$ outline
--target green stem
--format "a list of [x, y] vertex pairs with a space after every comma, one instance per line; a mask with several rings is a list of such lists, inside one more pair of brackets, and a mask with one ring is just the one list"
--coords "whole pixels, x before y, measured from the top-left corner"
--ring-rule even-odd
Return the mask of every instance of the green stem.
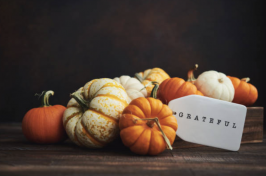
[[193, 73], [196, 69], [197, 71], [198, 65], [199, 64], [195, 64], [195, 66], [191, 69], [188, 71], [188, 80], [186, 81], [193, 83], [193, 85], [196, 80], [196, 78], [195, 78]]
[[152, 90], [150, 97], [157, 99], [157, 93], [159, 88], [159, 84], [154, 84], [154, 88]]
[[138, 74], [140, 73], [136, 73], [135, 76], [141, 83], [145, 80]]
[[241, 81], [249, 82], [250, 80], [250, 78], [248, 77], [246, 78], [242, 78]]
[[41, 99], [41, 107], [45, 107], [50, 106], [49, 101], [49, 97], [52, 95], [54, 95], [54, 91], [50, 90], [48, 91], [44, 91], [40, 94], [35, 94], [35, 96], [37, 96], [41, 97], [42, 101]]
[[80, 106], [82, 107], [84, 113], [89, 107], [88, 104], [88, 102], [81, 97], [80, 92], [77, 91], [73, 93], [70, 95], [70, 97], [75, 99]]

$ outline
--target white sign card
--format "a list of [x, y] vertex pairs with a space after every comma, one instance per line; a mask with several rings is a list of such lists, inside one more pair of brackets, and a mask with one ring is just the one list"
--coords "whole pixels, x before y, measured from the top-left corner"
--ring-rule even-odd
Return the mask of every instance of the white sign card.
[[238, 151], [240, 147], [242, 136], [246, 115], [247, 109], [245, 106], [238, 104], [202, 96], [196, 95], [190, 95], [170, 101], [168, 105], [174, 113], [178, 123], [178, 128], [176, 134], [182, 139], [186, 141], [203, 145], [225, 149], [233, 151]]

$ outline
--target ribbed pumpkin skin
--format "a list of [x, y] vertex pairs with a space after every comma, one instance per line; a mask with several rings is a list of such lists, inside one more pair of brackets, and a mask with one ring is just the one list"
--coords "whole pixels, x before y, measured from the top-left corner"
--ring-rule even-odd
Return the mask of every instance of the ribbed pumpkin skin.
[[172, 110], [168, 106], [163, 104], [160, 100], [152, 98], [145, 98], [141, 97], [134, 100], [127, 106], [123, 112], [123, 116], [121, 118], [119, 122], [120, 134], [122, 140], [125, 146], [129, 147], [131, 151], [137, 154], [144, 155], [156, 155], [164, 151], [166, 147], [166, 144], [161, 132], [155, 123], [153, 127], [149, 127], [146, 123], [148, 121], [139, 120], [135, 120], [138, 119], [153, 118], [158, 117], [160, 125], [161, 125], [162, 129], [168, 138], [172, 145], [175, 139], [177, 127], [178, 127], [176, 118], [172, 114]]
[[143, 84], [141, 83], [135, 78], [128, 76], [122, 75], [124, 76], [114, 78], [114, 80], [121, 84], [123, 86], [127, 93], [129, 98], [129, 102], [130, 102], [134, 99], [141, 97], [147, 97], [147, 93], [146, 89], [145, 89]]
[[62, 117], [64, 112], [66, 108], [64, 106], [58, 105], [53, 105], [55, 106], [50, 106], [44, 107], [34, 108], [28, 111], [25, 115], [22, 122], [22, 130], [24, 135], [29, 141], [42, 144], [57, 143], [65, 140], [67, 136], [64, 129], [62, 122]]
[[119, 134], [119, 130], [118, 121], [121, 116], [123, 110], [128, 104], [127, 100], [128, 100], [127, 94], [123, 87], [118, 83], [111, 79], [104, 78], [102, 79], [96, 79], [89, 82], [82, 88], [78, 90], [83, 96], [85, 100], [89, 101], [88, 106], [90, 108], [83, 113], [82, 109], [75, 99], [72, 98], [67, 105], [67, 109], [64, 114], [63, 122], [67, 133], [70, 139], [78, 145], [83, 146], [90, 148], [99, 148], [103, 147], [107, 144], [115, 139]]
[[256, 87], [251, 84], [246, 82], [247, 81], [243, 81], [236, 77], [227, 76], [232, 82], [233, 85], [235, 89], [235, 93], [233, 101], [235, 103], [241, 104], [246, 106], [250, 106], [255, 103], [258, 97], [258, 92], [256, 88]]
[[159, 89], [157, 95], [160, 100], [165, 104], [168, 104], [171, 100], [185, 96], [194, 94], [203, 96], [203, 94], [199, 91], [198, 91], [196, 86], [193, 84], [182, 79], [183, 78], [173, 77], [175, 78], [171, 78], [167, 79], [164, 81], [159, 85]]
[[[155, 81], [159, 83], [159, 84], [165, 80], [166, 79], [171, 77], [162, 69], [160, 68], [154, 68], [152, 69], [148, 69], [143, 72], [140, 72], [138, 73], [142, 78], [143, 79], [142, 84], [145, 86], [151, 82], [151, 81]], [[146, 87], [147, 92], [147, 96], [150, 96], [152, 90], [154, 86], [155, 85], [150, 85]]]

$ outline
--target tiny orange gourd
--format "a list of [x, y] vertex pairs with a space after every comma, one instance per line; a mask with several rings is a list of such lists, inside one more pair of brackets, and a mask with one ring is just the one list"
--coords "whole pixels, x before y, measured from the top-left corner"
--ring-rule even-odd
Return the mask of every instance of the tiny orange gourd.
[[64, 106], [60, 105], [55, 105], [53, 106], [49, 105], [49, 97], [55, 93], [52, 91], [43, 91], [41, 95], [39, 96], [42, 96], [42, 104], [40, 107], [29, 110], [25, 115], [22, 122], [22, 130], [25, 137], [30, 141], [36, 143], [45, 144], [61, 142], [65, 140], [67, 136], [63, 126], [62, 120], [63, 114], [66, 108]]
[[251, 81], [250, 80], [250, 78], [244, 78], [240, 80], [239, 78], [235, 77], [227, 76], [231, 81], [235, 89], [235, 93], [233, 101], [235, 103], [241, 104], [246, 106], [250, 106], [255, 103], [258, 97], [258, 93], [257, 88], [253, 85], [247, 82]]
[[194, 78], [193, 71], [197, 69], [198, 65], [196, 63], [195, 67], [188, 71], [188, 79], [186, 82], [184, 79], [176, 77], [167, 79], [162, 82], [159, 86], [159, 90], [153, 89], [153, 91], [157, 92], [157, 95], [160, 100], [165, 104], [168, 104], [171, 100], [185, 96], [193, 94], [199, 95], [203, 96], [203, 95], [197, 88], [194, 84], [194, 83], [196, 79]]
[[124, 110], [121, 117], [119, 122], [120, 134], [122, 141], [125, 146], [129, 147], [131, 151], [137, 154], [144, 155], [157, 155], [165, 150], [167, 146], [170, 150], [172, 145], [175, 139], [178, 126], [176, 118], [172, 114], [172, 110], [168, 106], [164, 104], [159, 100], [154, 98], [149, 97], [147, 98], [141, 97], [132, 101]]

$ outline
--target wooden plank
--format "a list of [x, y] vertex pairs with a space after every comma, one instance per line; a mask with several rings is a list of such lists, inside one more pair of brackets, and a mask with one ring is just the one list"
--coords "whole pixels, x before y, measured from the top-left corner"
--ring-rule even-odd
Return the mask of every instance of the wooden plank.
[[[262, 107], [248, 107], [247, 109], [247, 113], [243, 133], [241, 144], [247, 143], [256, 143], [263, 142], [263, 128], [264, 108]], [[176, 135], [176, 139], [173, 145], [173, 148], [189, 148], [202, 147], [202, 145], [192, 143], [184, 141], [177, 136]]]
[[134, 154], [126, 147], [122, 143], [119, 139], [104, 149], [92, 149], [82, 148], [77, 146], [68, 140], [63, 143], [46, 145], [34, 144], [27, 141], [22, 134], [21, 128], [21, 124], [0, 124], [0, 175], [34, 175], [43, 176], [62, 175], [66, 176], [71, 175], [132, 175], [151, 175], [155, 176], [164, 175], [185, 175], [189, 176], [200, 175], [256, 175], [266, 175], [266, 142], [247, 144], [243, 144], [238, 152], [232, 152], [220, 149], [210, 147], [188, 148], [182, 148], [171, 150], [166, 150], [158, 156], [142, 156]]

